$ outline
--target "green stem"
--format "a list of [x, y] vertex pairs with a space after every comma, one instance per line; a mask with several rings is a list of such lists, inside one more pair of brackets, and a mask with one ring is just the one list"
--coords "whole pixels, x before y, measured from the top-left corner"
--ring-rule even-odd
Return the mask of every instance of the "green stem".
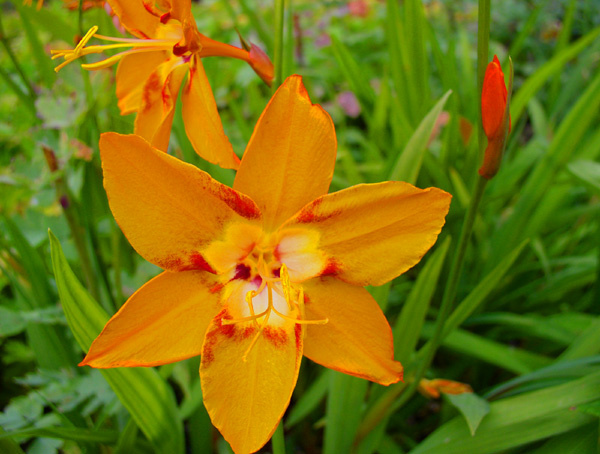
[[281, 421], [278, 426], [272, 437], [272, 444], [273, 454], [285, 454], [285, 442], [284, 438], [283, 425]]
[[272, 88], [273, 94], [281, 84], [283, 80], [283, 63], [284, 35], [285, 4], [287, 0], [275, 0], [275, 30], [274, 53], [274, 66], [275, 76]]
[[[477, 71], [478, 93], [477, 99], [480, 100], [482, 92], [484, 76], [489, 59], [488, 55], [489, 51], [490, 16], [491, 7], [490, 0], [479, 0], [478, 15], [478, 44], [477, 53], [478, 57], [477, 66]], [[487, 139], [484, 132], [482, 122], [479, 120], [478, 132], [479, 158], [482, 159], [485, 149]], [[479, 104], [478, 111], [481, 116], [481, 107]]]
[[36, 97], [36, 94], [31, 83], [22, 68], [12, 49], [4, 31], [3, 24], [1, 18], [2, 17], [0, 14], [0, 41], [5, 49], [7, 53], [24, 84], [32, 101], [35, 101]]

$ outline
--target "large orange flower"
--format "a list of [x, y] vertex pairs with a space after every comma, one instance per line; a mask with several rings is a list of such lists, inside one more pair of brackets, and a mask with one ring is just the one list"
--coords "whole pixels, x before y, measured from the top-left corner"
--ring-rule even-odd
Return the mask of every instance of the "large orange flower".
[[[157, 5], [141, 0], [107, 0], [126, 29], [138, 39], [113, 38], [95, 34], [98, 27], [93, 27], [73, 50], [53, 50], [53, 59], [62, 57], [66, 60], [57, 67], [56, 71], [84, 55], [103, 52], [110, 49], [128, 49], [113, 56], [92, 64], [82, 64], [83, 68], [91, 70], [104, 68], [119, 62], [116, 76], [118, 104], [122, 115], [137, 112], [134, 132], [149, 141], [154, 147], [167, 151], [177, 98], [184, 78], [187, 73], [187, 81], [182, 92], [182, 111], [186, 132], [195, 150], [202, 158], [226, 168], [238, 168], [239, 162], [224, 132], [213, 95], [200, 58], [215, 56], [231, 57], [247, 61], [264, 81], [270, 84], [273, 78], [273, 65], [261, 49], [253, 45], [247, 50], [212, 40], [199, 32], [191, 12], [191, 0], [161, 0]], [[87, 45], [92, 37], [114, 42], [109, 45]]]
[[261, 116], [244, 155], [232, 189], [196, 168], [157, 150], [139, 136], [105, 133], [100, 142], [105, 185], [112, 213], [132, 245], [144, 258], [166, 270], [138, 290], [106, 325], [81, 364], [100, 368], [126, 366], [154, 366], [202, 354], [200, 369], [204, 402], [213, 422], [237, 453], [258, 451], [271, 436], [289, 403], [303, 355], [329, 368], [387, 385], [402, 378], [402, 365], [393, 359], [392, 332], [380, 307], [362, 286], [383, 284], [414, 266], [435, 242], [448, 211], [451, 195], [436, 188], [420, 189], [401, 181], [356, 186], [327, 195], [335, 164], [336, 138], [331, 118], [319, 105], [312, 105], [299, 76], [292, 76], [280, 87]]

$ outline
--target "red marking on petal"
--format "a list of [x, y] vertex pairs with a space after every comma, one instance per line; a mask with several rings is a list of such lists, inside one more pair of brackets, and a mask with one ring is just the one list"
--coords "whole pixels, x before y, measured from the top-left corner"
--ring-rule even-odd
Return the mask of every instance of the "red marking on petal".
[[152, 106], [152, 93], [162, 89], [160, 79], [157, 73], [153, 71], [150, 75], [146, 81], [143, 91], [143, 110], [149, 110]]
[[322, 276], [333, 275], [337, 273], [340, 269], [341, 267], [338, 262], [334, 259], [330, 258], [326, 266], [322, 271], [320, 274]]
[[163, 14], [160, 16], [160, 21], [162, 24], [166, 24], [170, 19], [171, 18], [171, 14], [172, 13], [168, 12]]
[[241, 335], [244, 339], [246, 339], [254, 335], [256, 331], [256, 328], [252, 325], [248, 325], [250, 326], [247, 326], [242, 330]]
[[169, 270], [176, 271], [180, 271], [184, 269], [183, 265], [183, 261], [182, 256], [172, 255], [156, 262], [157, 265], [164, 269]]
[[156, 10], [151, 2], [144, 1], [142, 2], [145, 9], [151, 14], [155, 16], [157, 16]]
[[248, 280], [250, 277], [251, 269], [247, 266], [243, 264], [238, 264], [236, 267], [235, 275], [234, 275], [233, 279], [237, 279]]
[[263, 334], [267, 340], [271, 342], [275, 347], [280, 348], [286, 344], [288, 340], [288, 336], [286, 332], [281, 328], [274, 327], [270, 326], [266, 326], [263, 330]]
[[296, 324], [295, 327], [294, 334], [295, 332], [296, 351], [297, 357], [302, 355], [303, 351], [302, 353], [300, 346], [302, 343], [302, 334], [303, 332], [302, 327], [300, 324]]
[[219, 292], [223, 289], [224, 285], [225, 284], [219, 283], [217, 284], [216, 284], [212, 287], [209, 290], [209, 292], [214, 294]]
[[210, 266], [203, 256], [199, 253], [193, 253], [189, 258], [191, 262], [191, 269], [195, 269], [207, 271], [214, 274], [216, 273], [214, 269]]
[[248, 219], [255, 219], [259, 218], [261, 214], [260, 211], [254, 202], [248, 197], [243, 195], [231, 188], [224, 185], [221, 185], [219, 191], [218, 196], [232, 209], [241, 216]]
[[333, 211], [326, 214], [318, 213], [318, 208], [324, 199], [321, 197], [316, 199], [308, 205], [304, 207], [296, 217], [297, 222], [302, 223], [313, 223], [322, 222], [326, 220], [339, 214], [340, 210]]

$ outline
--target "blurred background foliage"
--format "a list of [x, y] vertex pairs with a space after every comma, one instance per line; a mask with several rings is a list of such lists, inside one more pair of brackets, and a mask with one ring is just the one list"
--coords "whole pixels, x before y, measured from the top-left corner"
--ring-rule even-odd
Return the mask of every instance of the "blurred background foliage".
[[[426, 375], [469, 383], [476, 393], [438, 398], [407, 394], [405, 384], [386, 388], [328, 370], [305, 360], [284, 424], [287, 452], [362, 453], [597, 453], [600, 406], [600, 291], [599, 268], [600, 220], [600, 11], [596, 0], [508, 1], [492, 2], [489, 59], [497, 53], [503, 65], [511, 55], [515, 71], [511, 109], [512, 128], [502, 168], [488, 186], [474, 224], [454, 311], [444, 323], [443, 343]], [[40, 10], [16, 1], [1, 3], [0, 23], [0, 452], [229, 452], [229, 447], [212, 427], [202, 404], [197, 358], [158, 368], [110, 377], [90, 368], [78, 368], [83, 334], [68, 326], [57, 291], [68, 288], [77, 303], [90, 331], [159, 270], [136, 255], [114, 222], [104, 194], [97, 144], [101, 131], [133, 131], [133, 116], [120, 117], [114, 93], [114, 68], [87, 73], [73, 63], [55, 75], [49, 49], [73, 46], [88, 28], [98, 24], [103, 35], [116, 36], [120, 33], [102, 7], [79, 12], [77, 3], [46, 1]], [[408, 385], [432, 332], [463, 218], [471, 200], [481, 158], [477, 144], [479, 105], [477, 86], [477, 1], [314, 1], [289, 0], [286, 18], [284, 74], [301, 73], [311, 97], [332, 115], [338, 138], [338, 161], [331, 191], [355, 184], [395, 179], [445, 189], [454, 196], [449, 218], [437, 244], [414, 269], [383, 287], [370, 289], [386, 313], [394, 330], [396, 357], [405, 364]], [[271, 92], [245, 63], [229, 59], [203, 59], [226, 131], [238, 155], [242, 153]], [[238, 45], [237, 31], [273, 56], [272, 2], [206, 0], [192, 4], [199, 30], [214, 39]], [[206, 170], [223, 182], [232, 183], [233, 173], [200, 161], [186, 137], [180, 113], [176, 115], [169, 152]], [[152, 421], [140, 424], [135, 398], [160, 411]], [[156, 388], [167, 392], [164, 406], [153, 406]], [[53, 263], [68, 278], [62, 283], [54, 281]], [[133, 399], [123, 387], [123, 383], [140, 384]], [[56, 237], [51, 255], [48, 227]]]

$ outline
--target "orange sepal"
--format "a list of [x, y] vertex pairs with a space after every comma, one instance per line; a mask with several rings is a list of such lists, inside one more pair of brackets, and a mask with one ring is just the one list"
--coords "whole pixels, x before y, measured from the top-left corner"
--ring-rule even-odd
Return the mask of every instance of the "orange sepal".
[[304, 207], [281, 228], [282, 235], [289, 229], [314, 229], [320, 234], [317, 248], [327, 257], [326, 266], [320, 274], [333, 275], [353, 285], [381, 285], [403, 273], [416, 264], [435, 242], [445, 222], [445, 217], [449, 209], [451, 195], [437, 188], [420, 189], [403, 182], [384, 182], [375, 184], [359, 185], [318, 198]]
[[327, 193], [333, 174], [337, 143], [333, 124], [331, 118], [320, 106], [312, 104], [302, 82], [301, 76], [289, 76], [272, 98], [260, 117], [244, 154], [234, 182], [234, 189], [250, 196], [257, 204], [263, 213], [265, 220], [264, 227], [266, 231], [273, 231], [306, 204], [317, 197]]
[[212, 290], [219, 287], [219, 282], [215, 276], [203, 271], [164, 272], [147, 283], [134, 293], [115, 315], [108, 322], [99, 336], [95, 339], [80, 366], [87, 365], [98, 368], [150, 366], [160, 365], [200, 355], [202, 343], [208, 326], [220, 308], [220, 292]]
[[[289, 403], [297, 378], [302, 356], [302, 326], [289, 322], [274, 326], [266, 326], [251, 347], [258, 329], [257, 322], [245, 322], [229, 325], [222, 324], [222, 319], [231, 318], [226, 309], [215, 317], [207, 332], [203, 347], [200, 368], [200, 373], [204, 403], [213, 424], [230, 444], [235, 453], [248, 453], [258, 451], [272, 436]], [[242, 300], [234, 304], [244, 304]]]
[[204, 159], [225, 168], [238, 169], [240, 161], [235, 154], [227, 136], [225, 135], [212, 90], [199, 57], [194, 56], [191, 64], [187, 83], [184, 87], [182, 94], [182, 114], [187, 135], [195, 151]]
[[251, 43], [250, 47], [248, 63], [267, 85], [271, 88], [274, 77], [274, 66], [267, 54], [262, 49], [256, 45]]
[[145, 81], [158, 66], [168, 58], [167, 51], [162, 51], [135, 53], [124, 56], [119, 63], [116, 73], [116, 94], [121, 115], [125, 115], [136, 112], [140, 108], [144, 86], [140, 81]]
[[303, 284], [305, 295], [305, 316], [307, 320], [329, 320], [325, 324], [307, 325], [304, 348], [304, 356], [326, 367], [348, 374], [364, 378], [385, 385], [395, 383], [402, 379], [403, 373], [402, 365], [393, 359], [393, 343], [391, 329], [378, 304], [364, 288], [351, 285], [330, 277], [310, 279]]
[[134, 124], [134, 133], [149, 141], [154, 147], [167, 152], [171, 132], [171, 128], [177, 99], [182, 81], [188, 69], [188, 65], [181, 63], [179, 58], [171, 58], [158, 66], [147, 79], [143, 87], [141, 103]]
[[154, 148], [140, 136], [106, 133], [101, 136], [100, 144], [104, 181], [110, 207], [116, 220], [133, 247], [147, 260], [167, 270], [176, 271], [195, 269], [214, 271], [206, 261], [202, 253], [209, 244], [220, 239], [225, 233], [230, 223], [260, 223], [260, 211], [254, 202], [246, 196], [214, 180], [206, 173], [165, 153]]

